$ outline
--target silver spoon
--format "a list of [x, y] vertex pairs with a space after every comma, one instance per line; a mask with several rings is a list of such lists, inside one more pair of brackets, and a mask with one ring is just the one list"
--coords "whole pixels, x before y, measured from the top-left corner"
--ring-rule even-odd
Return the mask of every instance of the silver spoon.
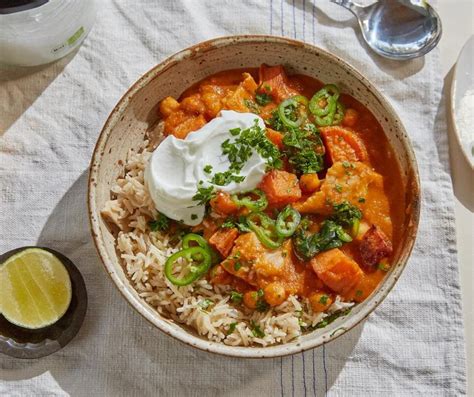
[[369, 6], [362, 6], [350, 0], [329, 0], [348, 9], [357, 17], [364, 39], [375, 52], [387, 58], [398, 60], [412, 59], [426, 54], [436, 46], [441, 38], [442, 30], [441, 20], [435, 10], [424, 0], [381, 0]]

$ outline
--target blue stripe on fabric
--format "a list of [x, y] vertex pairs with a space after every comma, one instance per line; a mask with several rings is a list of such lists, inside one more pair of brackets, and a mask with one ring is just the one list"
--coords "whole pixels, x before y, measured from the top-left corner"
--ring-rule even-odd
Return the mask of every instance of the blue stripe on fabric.
[[270, 35], [274, 34], [273, 33], [273, 0], [270, 0]]
[[305, 18], [306, 20], [305, 16], [306, 0], [303, 0], [303, 24], [302, 22], [303, 28], [303, 41], [305, 41]]
[[293, 0], [292, 3], [293, 6], [292, 9], [293, 22], [294, 36], [295, 40], [297, 38], [296, 25], [295, 8], [295, 0]]
[[291, 358], [291, 365], [292, 381], [292, 397], [294, 397], [295, 393], [294, 380], [294, 355], [292, 355]]
[[325, 386], [325, 392], [327, 396], [328, 386], [328, 379], [327, 375], [326, 360], [326, 354], [325, 345], [323, 345], [323, 366], [324, 370]]
[[280, 17], [281, 27], [281, 35], [284, 36], [284, 26], [283, 24], [284, 18], [283, 14], [284, 8], [283, 9], [284, 4], [284, 0], [281, 0], [281, 13]]
[[280, 357], [280, 379], [281, 393], [281, 397], [284, 397], [283, 384], [283, 357]]
[[306, 381], [306, 377], [305, 360], [305, 356], [303, 351], [302, 353], [301, 352], [302, 356], [303, 376], [303, 380], [304, 396], [306, 397], [307, 393]]

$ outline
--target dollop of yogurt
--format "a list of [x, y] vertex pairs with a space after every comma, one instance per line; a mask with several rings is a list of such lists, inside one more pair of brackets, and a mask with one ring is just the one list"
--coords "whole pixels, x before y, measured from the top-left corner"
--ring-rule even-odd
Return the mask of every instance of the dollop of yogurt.
[[[263, 119], [252, 113], [240, 113], [233, 111], [221, 111], [220, 116], [215, 118], [198, 130], [190, 133], [185, 139], [179, 139], [171, 135], [164, 139], [155, 150], [145, 171], [145, 182], [157, 210], [173, 220], [181, 221], [188, 226], [194, 226], [202, 222], [205, 212], [205, 206], [192, 199], [197, 192], [199, 182], [203, 181], [202, 187], [208, 187], [212, 185], [209, 181], [215, 173], [227, 171], [231, 165], [227, 156], [222, 153], [222, 143], [227, 140], [234, 141], [235, 137], [229, 131], [236, 128], [243, 130], [253, 126], [256, 120], [260, 128], [265, 128]], [[252, 154], [238, 175], [245, 176], [244, 180], [238, 183], [234, 182], [224, 186], [215, 186], [216, 190], [232, 193], [244, 192], [255, 189], [265, 174], [266, 164], [265, 160], [254, 150]], [[212, 165], [212, 173], [208, 174], [203, 169], [208, 165]]]

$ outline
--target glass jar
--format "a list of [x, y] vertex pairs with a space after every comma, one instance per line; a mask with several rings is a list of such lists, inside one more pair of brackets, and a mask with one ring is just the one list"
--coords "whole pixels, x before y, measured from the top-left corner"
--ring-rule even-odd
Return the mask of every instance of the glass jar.
[[54, 61], [67, 55], [81, 44], [91, 29], [95, 19], [96, 9], [94, 0], [5, 0], [0, 2], [0, 63], [9, 65], [28, 66], [34, 66]]

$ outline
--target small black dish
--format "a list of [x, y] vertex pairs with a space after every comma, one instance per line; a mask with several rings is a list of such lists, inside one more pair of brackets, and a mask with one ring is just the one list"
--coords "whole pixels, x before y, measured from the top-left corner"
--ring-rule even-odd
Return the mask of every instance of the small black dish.
[[57, 251], [44, 247], [39, 247], [29, 246], [12, 250], [0, 256], [0, 264], [5, 262], [8, 258], [17, 253], [28, 248], [39, 248], [48, 251], [57, 257], [65, 266], [70, 276], [72, 292], [71, 302], [67, 311], [56, 323], [44, 328], [33, 330], [20, 327], [10, 323], [0, 314], [0, 352], [12, 357], [25, 359], [40, 358], [51, 354], [59, 350], [68, 344], [75, 336], [81, 327], [87, 310], [87, 293], [84, 280], [76, 266], [66, 257]]

